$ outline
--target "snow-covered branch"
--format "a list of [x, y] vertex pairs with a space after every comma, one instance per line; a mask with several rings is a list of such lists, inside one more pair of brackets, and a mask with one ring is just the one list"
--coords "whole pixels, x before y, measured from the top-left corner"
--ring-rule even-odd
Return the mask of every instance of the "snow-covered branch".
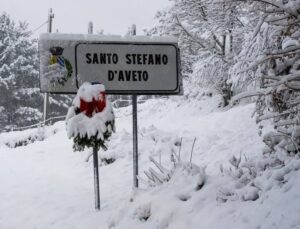
[[267, 56], [277, 56], [287, 54], [294, 54], [295, 50], [296, 52], [300, 52], [300, 45], [294, 45], [290, 47], [287, 47], [286, 49], [274, 51], [272, 52], [266, 53]]
[[287, 75], [281, 77], [281, 78], [282, 79], [277, 82], [272, 83], [264, 85], [267, 87], [275, 87], [286, 83], [293, 80], [300, 80], [300, 71], [298, 71], [298, 72]]
[[291, 113], [298, 113], [300, 110], [300, 109], [295, 109], [297, 110], [288, 110], [280, 113], [276, 112], [264, 115], [261, 116], [257, 118], [258, 123], [259, 122], [265, 120], [274, 118], [287, 115]]
[[287, 7], [286, 7], [282, 4], [277, 1], [271, 0], [273, 1], [269, 0], [254, 0], [254, 1], [263, 3], [273, 6], [282, 10], [287, 13], [296, 17], [298, 17], [298, 14], [296, 13], [292, 10], [291, 10]]
[[186, 26], [183, 26], [179, 19], [177, 14], [175, 14], [175, 18], [177, 22], [178, 26], [180, 26], [182, 29], [186, 34], [187, 35], [198, 44], [201, 46], [199, 47], [205, 48], [207, 47], [203, 44], [203, 41], [199, 41], [199, 38], [196, 37], [188, 31], [185, 27]]
[[262, 25], [263, 25], [263, 24], [265, 20], [268, 15], [266, 14], [265, 14], [261, 16], [259, 20], [252, 36], [254, 38], [256, 37], [260, 30]]
[[259, 89], [255, 91], [250, 91], [238, 94], [239, 95], [234, 96], [231, 100], [231, 104], [233, 104], [238, 101], [242, 99], [243, 99], [256, 96], [265, 95], [271, 92], [267, 91], [269, 90], [263, 89]]

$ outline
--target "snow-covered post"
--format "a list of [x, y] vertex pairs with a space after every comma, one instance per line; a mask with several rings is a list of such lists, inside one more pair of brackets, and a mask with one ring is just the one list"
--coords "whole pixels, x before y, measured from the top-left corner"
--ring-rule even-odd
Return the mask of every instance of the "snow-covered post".
[[104, 85], [97, 83], [92, 84], [87, 82], [82, 84], [82, 85], [79, 89], [71, 107], [69, 108], [66, 120], [67, 133], [69, 138], [73, 138], [74, 143], [73, 147], [75, 151], [83, 151], [87, 147], [93, 148], [94, 181], [95, 199], [95, 208], [100, 211], [100, 188], [99, 183], [98, 160], [98, 152], [100, 148], [107, 150], [107, 148], [104, 143], [111, 135], [115, 129], [114, 120], [114, 116], [111, 104], [107, 99]]

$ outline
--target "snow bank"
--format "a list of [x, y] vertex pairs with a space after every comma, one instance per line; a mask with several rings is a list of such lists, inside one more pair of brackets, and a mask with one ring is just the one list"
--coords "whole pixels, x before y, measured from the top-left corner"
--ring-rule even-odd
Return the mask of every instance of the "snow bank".
[[14, 148], [20, 146], [24, 146], [35, 142], [36, 141], [42, 141], [51, 136], [57, 133], [57, 132], [64, 131], [64, 123], [62, 122], [56, 122], [54, 125], [35, 128], [30, 129], [21, 131], [14, 131], [0, 134], [0, 146], [6, 146], [12, 148]]
[[[299, 159], [294, 161], [286, 168], [280, 167], [255, 180], [257, 185], [262, 182], [266, 191], [258, 190], [259, 198], [252, 202], [257, 192], [252, 185], [243, 190], [232, 177], [220, 172], [233, 167], [229, 161], [234, 154], [237, 159], [241, 154], [243, 159], [247, 157], [248, 163], [262, 157], [261, 153], [264, 146], [258, 134], [255, 120], [249, 117], [255, 105], [238, 106], [226, 111], [217, 109], [218, 99], [206, 97], [199, 101], [173, 97], [172, 99], [161, 99], [151, 100], [139, 105], [139, 171], [141, 177], [146, 178], [143, 172], [153, 166], [149, 159], [149, 155], [167, 168], [172, 168], [171, 153], [179, 153], [181, 138], [182, 142], [180, 153], [182, 161], [189, 162], [194, 138], [196, 138], [192, 162], [202, 168], [206, 167], [206, 177], [205, 184], [200, 190], [196, 189], [199, 177], [179, 169], [170, 180], [154, 188], [142, 183], [139, 190], [133, 190], [132, 163], [131, 108], [123, 108], [116, 111], [118, 130], [108, 143], [108, 152], [100, 151], [100, 158], [105, 158], [111, 155], [115, 159], [114, 163], [108, 164], [103, 163], [100, 169], [101, 211], [96, 213], [93, 208], [94, 204], [92, 161], [85, 162], [86, 156], [90, 154], [89, 149], [79, 154], [72, 151], [72, 143], [63, 130], [43, 141], [14, 149], [2, 147], [0, 151], [0, 176], [1, 184], [0, 195], [2, 199], [0, 207], [0, 228], [72, 228], [76, 229], [89, 228], [107, 228], [158, 229], [239, 228], [247, 229], [258, 228], [262, 229], [277, 228], [299, 228], [300, 199], [299, 195], [300, 181]], [[227, 202], [217, 201], [220, 191], [228, 195]], [[263, 167], [264, 163], [255, 165]]]

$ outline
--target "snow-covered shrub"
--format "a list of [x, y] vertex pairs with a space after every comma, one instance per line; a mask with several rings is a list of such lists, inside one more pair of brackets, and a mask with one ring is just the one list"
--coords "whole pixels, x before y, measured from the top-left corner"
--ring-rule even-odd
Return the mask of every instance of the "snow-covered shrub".
[[244, 63], [237, 66], [235, 76], [240, 79], [252, 83], [259, 82], [260, 89], [252, 92], [239, 95], [238, 99], [251, 96], [258, 96], [256, 107], [257, 121], [263, 127], [263, 120], [270, 120], [274, 128], [272, 132], [267, 133], [264, 137], [264, 141], [271, 152], [281, 149], [292, 154], [299, 154], [300, 140], [298, 130], [300, 125], [299, 118], [300, 85], [299, 81], [300, 67], [300, 26], [298, 22], [300, 15], [300, 10], [299, 1], [294, 0], [280, 1], [275, 0], [274, 3], [259, 1], [255, 2], [251, 1], [247, 1], [249, 5], [260, 11], [261, 17], [257, 24], [257, 27], [253, 33], [243, 51], [244, 56], [240, 56], [241, 62]]
[[143, 222], [148, 220], [151, 215], [151, 203], [147, 203], [145, 204], [144, 204], [140, 206], [135, 210], [135, 214], [134, 214], [139, 220]]
[[22, 136], [22, 138], [18, 138], [8, 141], [4, 142], [4, 144], [10, 148], [14, 148], [28, 145], [29, 144], [34, 143], [36, 141], [43, 141], [45, 138], [44, 134], [43, 134], [40, 132], [37, 133], [28, 135], [29, 136]]
[[290, 183], [290, 179], [300, 168], [300, 156], [292, 157], [284, 150], [276, 150], [275, 153], [264, 154], [259, 157], [255, 157], [251, 159], [233, 156], [229, 161], [231, 166], [227, 168], [220, 167], [221, 173], [225, 176], [230, 178], [231, 182], [219, 189], [217, 196], [217, 201], [223, 202], [240, 200], [241, 201], [255, 201], [272, 189], [281, 189], [284, 191], [286, 185]]
[[[167, 182], [171, 181], [174, 176], [176, 177], [179, 173], [181, 177], [182, 176], [190, 176], [194, 177], [195, 184], [194, 189], [196, 191], [200, 190], [203, 186], [205, 183], [206, 176], [205, 175], [205, 169], [200, 167], [195, 164], [191, 162], [185, 162], [181, 161], [178, 155], [174, 152], [171, 155], [170, 160], [171, 168], [169, 169], [163, 166], [152, 157], [150, 155], [149, 160], [156, 166], [156, 170], [152, 168], [149, 168], [149, 170], [144, 172], [148, 180], [147, 181], [148, 185], [153, 187], [154, 186], [160, 185]], [[141, 177], [138, 178], [144, 181]]]
[[232, 96], [231, 83], [229, 82], [228, 71], [229, 66], [228, 60], [226, 60], [225, 56], [221, 57], [217, 55], [213, 55], [208, 53], [209, 54], [202, 54], [199, 61], [194, 65], [194, 70], [193, 77], [197, 83], [198, 89], [199, 91], [199, 87], [204, 88], [209, 88], [212, 92], [221, 96], [223, 101], [221, 102], [220, 106], [223, 107], [228, 105], [230, 100]]
[[247, 200], [256, 201], [259, 197], [259, 189], [256, 185], [254, 181], [258, 174], [258, 169], [255, 163], [251, 162], [246, 159], [243, 163], [241, 154], [239, 158], [233, 156], [229, 161], [232, 167], [225, 169], [221, 166], [221, 172], [226, 175], [233, 179], [233, 186], [232, 184], [227, 187], [220, 188], [218, 193], [217, 200], [222, 202], [226, 202], [228, 200], [236, 200], [240, 199], [244, 201], [249, 201]]
[[105, 142], [111, 135], [115, 128], [113, 111], [110, 102], [106, 98], [104, 85], [100, 84], [96, 84], [84, 83], [79, 89], [71, 107], [69, 109], [66, 119], [66, 124], [68, 136], [69, 138], [73, 138], [74, 142], [73, 148], [77, 151], [83, 151], [85, 147], [93, 147], [98, 149], [103, 148], [102, 149], [106, 150]]
[[[245, 82], [245, 87], [251, 86], [254, 91], [239, 94], [232, 100], [238, 100], [242, 98], [257, 96], [256, 107], [255, 111], [257, 123], [259, 123], [259, 132], [262, 136], [266, 146], [261, 157], [251, 161], [241, 162], [237, 169], [226, 171], [234, 179], [233, 186], [240, 187], [235, 192], [233, 187], [227, 187], [226, 191], [221, 192], [219, 199], [225, 201], [233, 196], [245, 200], [253, 200], [258, 198], [266, 192], [272, 189], [285, 187], [293, 173], [299, 169], [300, 127], [299, 117], [300, 105], [300, 26], [298, 22], [300, 15], [300, 8], [299, 1], [295, 0], [291, 0], [283, 1], [275, 0], [271, 2], [267, 1], [246, 1], [257, 10], [261, 16], [257, 23], [257, 27], [249, 37], [243, 51], [239, 57], [240, 60], [232, 73], [237, 82]], [[256, 85], [259, 85], [259, 90]]]
[[[101, 166], [105, 166], [111, 164], [115, 162], [119, 156], [119, 155], [116, 154], [111, 152], [108, 152], [108, 150], [104, 151], [101, 151], [99, 155], [100, 163], [101, 161]], [[87, 156], [85, 160], [87, 163], [93, 155], [93, 149], [89, 150]]]
[[63, 124], [61, 122], [57, 122], [57, 123], [51, 126], [46, 126], [34, 128], [29, 129], [20, 131], [13, 131], [5, 133], [0, 134], [0, 145], [5, 145], [10, 148], [14, 148], [27, 145], [33, 143], [37, 141], [43, 141], [49, 137], [55, 135], [57, 132], [62, 130], [61, 124]]
[[111, 164], [114, 162], [115, 162], [116, 159], [112, 157], [101, 157], [100, 159], [102, 163], [102, 164], [106, 165]]

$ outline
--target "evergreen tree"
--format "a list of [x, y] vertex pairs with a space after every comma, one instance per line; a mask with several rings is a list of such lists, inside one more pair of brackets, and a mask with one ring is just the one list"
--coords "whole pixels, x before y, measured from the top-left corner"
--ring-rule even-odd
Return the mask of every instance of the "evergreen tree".
[[[28, 29], [27, 23], [23, 22], [16, 23], [5, 13], [0, 14], [0, 112], [0, 129], [9, 129], [13, 127], [19, 127], [34, 124], [41, 121], [42, 116], [43, 96], [40, 92], [39, 85], [39, 81], [37, 48], [37, 44], [36, 40], [30, 37], [32, 33]], [[64, 95], [55, 95], [50, 98], [50, 116], [65, 115], [71, 100], [70, 96]]]
[[4, 12], [0, 17], [0, 106], [2, 111], [0, 114], [0, 125], [1, 129], [20, 125], [22, 124], [26, 125], [39, 121], [42, 115], [41, 112], [42, 97], [39, 92], [37, 64], [38, 62], [37, 58], [36, 41], [30, 38], [30, 33], [27, 29], [27, 25], [24, 21], [17, 24]]

